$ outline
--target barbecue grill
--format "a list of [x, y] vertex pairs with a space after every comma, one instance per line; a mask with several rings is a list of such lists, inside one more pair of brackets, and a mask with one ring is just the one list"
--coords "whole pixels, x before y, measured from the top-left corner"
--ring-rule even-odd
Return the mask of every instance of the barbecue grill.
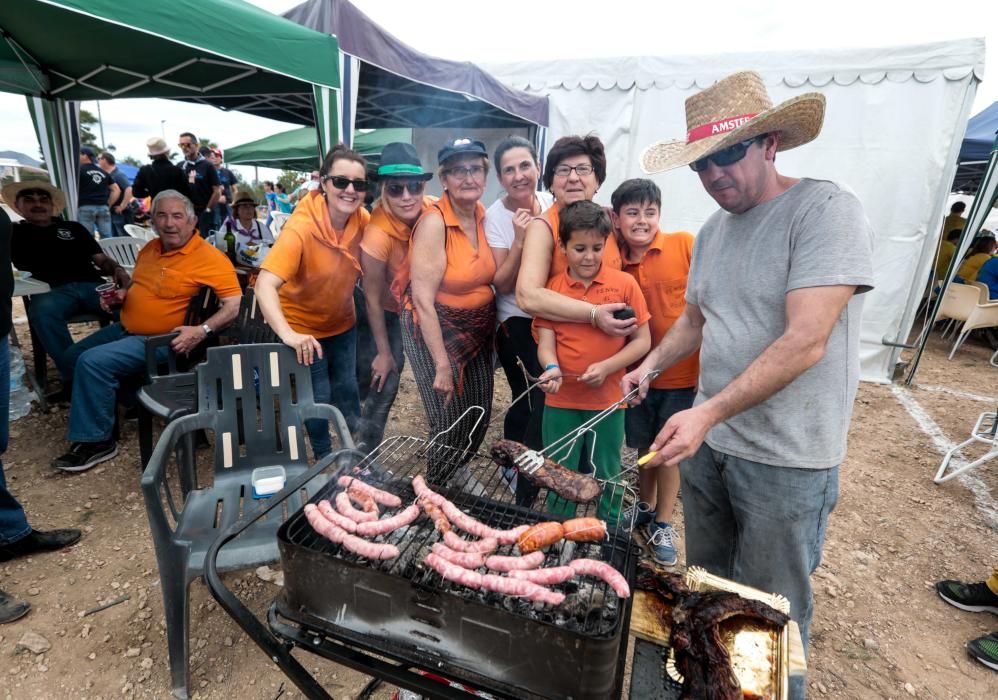
[[[209, 555], [206, 577], [216, 599], [309, 697], [329, 697], [289, 652], [295, 645], [377, 677], [434, 697], [470, 697], [466, 692], [429, 681], [410, 669], [426, 669], [499, 697], [582, 699], [618, 697], [621, 690], [631, 599], [619, 599], [602, 579], [578, 578], [554, 587], [567, 595], [565, 602], [553, 608], [492, 592], [468, 589], [445, 580], [422, 561], [439, 536], [429, 518], [421, 517], [406, 527], [374, 539], [397, 545], [401, 555], [386, 561], [369, 561], [316, 534], [300, 510], [289, 518], [277, 533], [286, 585], [268, 612], [268, 630], [223, 585], [213, 564], [219, 548], [249, 525], [235, 527], [218, 540]], [[418, 474], [428, 475], [429, 485], [474, 518], [500, 530], [557, 518], [518, 505], [498, 467], [489, 457], [413, 437], [400, 436], [387, 439], [373, 452], [339, 470], [401, 497], [404, 507], [415, 500], [411, 479]], [[558, 566], [583, 557], [608, 562], [633, 583], [638, 552], [626, 528], [610, 524], [606, 540], [599, 542], [562, 542], [547, 549], [544, 566]], [[575, 517], [593, 516], [605, 501], [621, 502], [631, 490], [622, 483], [604, 482], [600, 500], [575, 506]], [[340, 489], [334, 477], [313, 500], [332, 499]], [[279, 506], [285, 493], [301, 488], [304, 480], [278, 495], [267, 510]], [[513, 545], [501, 546], [496, 554], [515, 554]], [[548, 494], [543, 488], [535, 503], [545, 505]]]

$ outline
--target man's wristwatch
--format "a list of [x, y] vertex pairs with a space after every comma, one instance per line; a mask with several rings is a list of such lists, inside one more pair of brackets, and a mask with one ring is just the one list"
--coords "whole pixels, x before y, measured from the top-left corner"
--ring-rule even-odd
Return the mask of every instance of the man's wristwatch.
[[211, 337], [214, 333], [211, 327], [207, 324], [202, 324], [201, 328], [205, 334], [205, 338]]

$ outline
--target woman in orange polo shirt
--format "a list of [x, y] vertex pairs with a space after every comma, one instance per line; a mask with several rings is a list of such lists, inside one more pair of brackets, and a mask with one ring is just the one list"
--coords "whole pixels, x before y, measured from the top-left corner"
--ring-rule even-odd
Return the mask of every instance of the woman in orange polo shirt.
[[[606, 178], [606, 158], [604, 146], [596, 135], [566, 136], [557, 140], [548, 154], [543, 173], [543, 184], [554, 196], [554, 205], [527, 226], [516, 287], [516, 299], [519, 307], [532, 316], [560, 322], [575, 321], [590, 323], [611, 335], [629, 335], [637, 327], [634, 319], [615, 320], [612, 313], [624, 308], [624, 304], [595, 305], [562, 296], [546, 288], [548, 280], [566, 269], [565, 257], [559, 246], [558, 237], [559, 211], [572, 202], [592, 199]], [[615, 235], [611, 234], [605, 246], [603, 264], [614, 269], [621, 269], [621, 259]]]
[[[482, 142], [461, 137], [447, 143], [438, 153], [439, 177], [445, 193], [418, 222], [412, 236], [408, 271], [402, 270], [395, 284], [403, 299], [403, 347], [411, 365], [428, 418], [430, 436], [454, 426], [436, 441], [460, 450], [468, 449], [468, 458], [479, 448], [489, 421], [493, 391], [493, 343], [496, 317], [494, 295], [490, 285], [497, 269], [485, 235], [484, 223], [485, 209], [479, 200], [483, 196], [488, 168], [487, 150]], [[444, 457], [429, 466], [428, 475], [433, 481], [445, 482], [467, 457], [457, 460]], [[485, 412], [472, 411], [454, 425], [462, 415], [471, 406], [480, 406]]]
[[[299, 362], [310, 366], [315, 403], [331, 403], [342, 412], [350, 429], [354, 431], [359, 415], [359, 402], [356, 375], [356, 316], [352, 290], [361, 271], [359, 248], [362, 234], [370, 216], [362, 207], [367, 186], [365, 160], [361, 155], [341, 144], [328, 151], [323, 161], [321, 187], [308, 193], [301, 199], [264, 262], [255, 287], [255, 292], [265, 319], [284, 343], [295, 349]], [[305, 422], [315, 456], [322, 457], [332, 451], [327, 421], [313, 419]]]
[[424, 172], [416, 150], [410, 143], [388, 143], [382, 150], [378, 174], [381, 184], [381, 196], [373, 209], [361, 243], [361, 263], [363, 270], [363, 290], [366, 308], [357, 310], [366, 316], [366, 323], [359, 323], [358, 352], [359, 389], [361, 394], [361, 420], [356, 439], [371, 450], [382, 442], [387, 418], [398, 392], [400, 373], [404, 363], [399, 315], [399, 300], [392, 295], [390, 287], [406, 259], [413, 226], [436, 199], [423, 194], [426, 182], [432, 178], [432, 173]]

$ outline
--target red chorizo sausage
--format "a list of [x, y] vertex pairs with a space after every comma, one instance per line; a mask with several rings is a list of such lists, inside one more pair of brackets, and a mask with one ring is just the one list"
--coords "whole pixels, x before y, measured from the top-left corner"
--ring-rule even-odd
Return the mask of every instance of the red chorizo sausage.
[[517, 545], [521, 553], [528, 554], [558, 542], [564, 537], [564, 528], [560, 522], [548, 521], [531, 526], [521, 534], [517, 541]]
[[581, 542], [601, 541], [607, 536], [606, 523], [598, 518], [589, 517], [566, 520], [563, 524], [564, 532], [564, 538], [567, 540]]

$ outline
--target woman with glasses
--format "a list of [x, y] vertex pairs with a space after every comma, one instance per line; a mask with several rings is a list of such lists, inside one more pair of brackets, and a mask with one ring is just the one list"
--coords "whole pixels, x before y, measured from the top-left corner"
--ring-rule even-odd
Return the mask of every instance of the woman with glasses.
[[417, 223], [411, 239], [408, 270], [402, 270], [394, 285], [402, 300], [403, 345], [413, 371], [428, 418], [430, 435], [452, 428], [435, 443], [456, 448], [460, 453], [437, 452], [427, 471], [429, 479], [444, 483], [480, 446], [489, 420], [493, 391], [493, 343], [495, 328], [495, 305], [491, 282], [497, 269], [484, 232], [485, 207], [479, 201], [484, 191], [488, 165], [487, 152], [482, 142], [462, 137], [449, 142], [438, 152], [439, 177], [445, 193]]
[[[515, 290], [527, 227], [531, 220], [550, 207], [554, 199], [549, 193], [536, 190], [541, 175], [538, 155], [532, 143], [520, 136], [512, 136], [502, 141], [496, 148], [493, 162], [497, 168], [497, 175], [505, 193], [487, 209], [485, 222], [486, 236], [498, 269], [492, 283], [498, 295], [496, 300], [498, 321], [496, 348], [514, 398], [520, 397], [528, 388], [528, 376], [538, 377], [543, 371], [537, 361], [537, 345], [532, 333], [532, 317], [516, 304]], [[523, 443], [534, 449], [542, 449], [541, 426], [545, 394], [536, 387], [528, 396], [520, 398], [508, 410], [504, 420], [503, 437]], [[536, 490], [526, 480], [513, 482], [516, 473], [510, 475], [521, 503], [532, 501]]]
[[[548, 155], [543, 174], [544, 187], [554, 196], [554, 205], [528, 224], [525, 234], [521, 262], [516, 280], [516, 299], [519, 306], [526, 313], [553, 321], [568, 322], [575, 321], [589, 323], [612, 335], [628, 335], [636, 329], [635, 319], [616, 320], [613, 314], [626, 306], [621, 303], [596, 305], [564, 296], [546, 288], [547, 280], [565, 271], [567, 264], [557, 238], [561, 210], [573, 202], [592, 199], [606, 178], [606, 157], [603, 144], [596, 135], [585, 136], [566, 136], [557, 140]], [[605, 243], [602, 264], [621, 270], [621, 257], [615, 234], [611, 233]]]
[[[299, 362], [310, 366], [315, 403], [331, 403], [342, 412], [350, 429], [354, 431], [360, 411], [356, 372], [356, 316], [352, 290], [361, 271], [359, 246], [363, 231], [370, 217], [362, 205], [367, 187], [366, 162], [360, 154], [340, 144], [329, 151], [323, 160], [321, 186], [303, 197], [264, 261], [255, 289], [261, 310], [267, 322], [285, 344], [295, 349]], [[306, 424], [315, 457], [322, 457], [332, 450], [326, 420], [308, 420]]]
[[373, 449], [382, 442], [386, 422], [399, 388], [399, 377], [404, 361], [398, 299], [391, 294], [391, 285], [406, 260], [413, 225], [436, 199], [423, 194], [426, 182], [432, 178], [432, 173], [424, 172], [415, 148], [408, 143], [389, 143], [382, 150], [378, 174], [381, 184], [381, 197], [374, 207], [361, 243], [361, 264], [363, 271], [363, 292], [366, 305], [366, 323], [358, 323], [358, 382], [362, 400], [361, 421], [356, 437], [358, 444], [364, 443], [368, 449]]

